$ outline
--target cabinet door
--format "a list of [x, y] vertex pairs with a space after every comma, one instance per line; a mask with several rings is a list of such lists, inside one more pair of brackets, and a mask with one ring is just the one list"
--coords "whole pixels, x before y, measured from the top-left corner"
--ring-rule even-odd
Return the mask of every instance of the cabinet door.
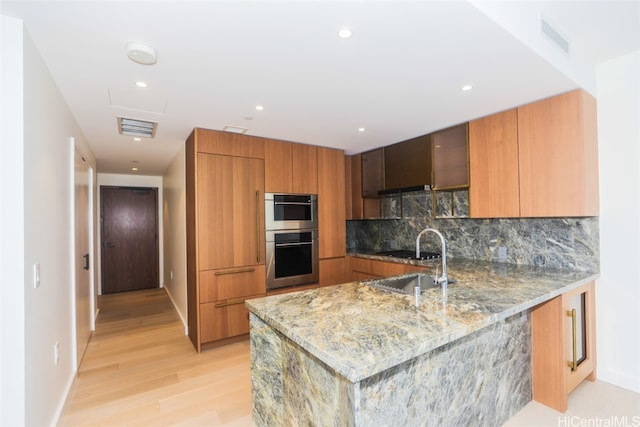
[[264, 264], [264, 161], [260, 159], [198, 153], [197, 158], [197, 229], [198, 270], [206, 270]]
[[[201, 325], [200, 342], [204, 343], [249, 333], [249, 312], [245, 305], [246, 298], [206, 303], [200, 304]], [[265, 296], [263, 295], [258, 295], [254, 297]]]
[[468, 168], [468, 148], [467, 123], [437, 132], [432, 134], [432, 142], [433, 176], [432, 185], [433, 189], [446, 189], [463, 188], [468, 187], [469, 183]]
[[470, 218], [481, 218], [518, 217], [520, 212], [519, 189], [517, 110], [514, 109], [472, 121], [469, 125], [470, 185], [469, 192], [469, 200]]
[[265, 142], [265, 192], [273, 192], [292, 193], [292, 178], [293, 174], [292, 163], [292, 143], [267, 139]]
[[350, 275], [347, 269], [348, 265], [345, 257], [338, 257], [340, 258], [322, 259], [319, 263], [319, 282], [320, 286], [326, 286], [340, 284], [348, 282]]
[[324, 147], [318, 147], [318, 209], [319, 259], [343, 257], [346, 253], [346, 216], [344, 204], [345, 203], [344, 172], [345, 168], [343, 151]]
[[367, 198], [369, 197], [378, 198], [378, 191], [384, 190], [384, 154], [383, 147], [372, 151], [365, 152], [361, 154], [362, 190], [362, 197]]
[[431, 172], [432, 164], [431, 135], [425, 135], [416, 138], [384, 147], [384, 184], [385, 190], [392, 190], [406, 188], [417, 187], [431, 184]]
[[596, 105], [595, 99], [581, 89], [530, 104], [518, 108], [519, 167], [520, 189], [520, 213], [522, 217], [586, 216], [598, 216], [598, 183]]
[[292, 144], [292, 192], [299, 194], [318, 194], [317, 160], [317, 147], [303, 144]]

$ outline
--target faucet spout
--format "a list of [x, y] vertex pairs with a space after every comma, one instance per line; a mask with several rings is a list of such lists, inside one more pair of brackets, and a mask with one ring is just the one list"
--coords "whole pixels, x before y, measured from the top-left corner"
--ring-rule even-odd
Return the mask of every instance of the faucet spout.
[[416, 239], [416, 258], [420, 260], [420, 240], [421, 236], [427, 232], [431, 232], [435, 234], [439, 237], [441, 244], [442, 275], [440, 277], [436, 277], [437, 282], [441, 284], [444, 292], [445, 290], [446, 292], [448, 281], [446, 263], [446, 244], [444, 236], [437, 230], [432, 228], [426, 228], [419, 233]]

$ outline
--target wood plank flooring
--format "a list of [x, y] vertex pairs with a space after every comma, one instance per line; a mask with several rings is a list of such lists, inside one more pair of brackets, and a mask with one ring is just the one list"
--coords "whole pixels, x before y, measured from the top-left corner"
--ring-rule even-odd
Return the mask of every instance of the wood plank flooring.
[[95, 331], [83, 359], [72, 391], [60, 421], [61, 426], [251, 426], [251, 410], [249, 344], [247, 340], [197, 353], [184, 333], [184, 328], [163, 288], [100, 296], [99, 304], [100, 310]]

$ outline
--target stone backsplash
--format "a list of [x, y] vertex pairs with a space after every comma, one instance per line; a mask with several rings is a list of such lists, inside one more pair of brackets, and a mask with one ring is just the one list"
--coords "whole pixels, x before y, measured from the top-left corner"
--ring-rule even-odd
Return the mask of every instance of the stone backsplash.
[[[559, 218], [469, 219], [466, 192], [440, 193], [436, 204], [439, 218], [433, 218], [433, 195], [428, 192], [414, 192], [383, 200], [382, 209], [385, 219], [347, 221], [347, 250], [354, 251], [361, 249], [376, 250], [405, 249], [415, 249], [415, 238], [422, 229], [429, 227], [439, 230], [446, 237], [448, 257], [492, 261], [585, 271], [599, 271], [599, 222], [597, 217]], [[420, 249], [439, 251], [439, 242], [433, 234], [422, 236]], [[506, 248], [506, 256], [500, 251], [500, 247]]]

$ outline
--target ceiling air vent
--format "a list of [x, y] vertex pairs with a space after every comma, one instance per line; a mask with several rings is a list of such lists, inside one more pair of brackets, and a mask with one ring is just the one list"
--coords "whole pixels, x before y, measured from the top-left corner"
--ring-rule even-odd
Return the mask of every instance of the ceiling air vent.
[[149, 138], [153, 138], [157, 127], [157, 123], [153, 122], [127, 118], [118, 117], [118, 125], [119, 133], [123, 135], [143, 137]]
[[555, 29], [551, 26], [549, 22], [542, 17], [540, 17], [540, 32], [544, 34], [558, 47], [568, 55], [569, 55], [569, 42]]
[[234, 133], [243, 134], [247, 132], [248, 130], [249, 129], [237, 126], [235, 126], [228, 125], [223, 128], [223, 131]]

